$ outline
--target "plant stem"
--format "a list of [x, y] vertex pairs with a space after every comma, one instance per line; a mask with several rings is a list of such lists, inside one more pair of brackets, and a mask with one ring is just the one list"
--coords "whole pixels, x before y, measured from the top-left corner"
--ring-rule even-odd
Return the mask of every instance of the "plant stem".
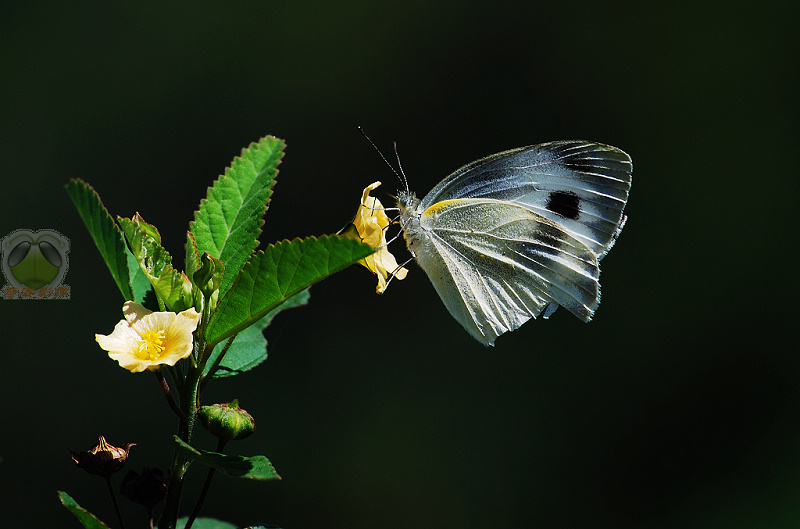
[[[203, 487], [195, 506], [191, 514], [188, 519], [184, 529], [190, 529], [194, 521], [199, 514], [202, 508], [216, 470], [213, 468], [209, 468]], [[218, 440], [217, 451], [218, 453], [222, 453], [227, 442], [221, 438]]]
[[[180, 399], [180, 407], [172, 408], [180, 418], [180, 425], [178, 431], [178, 437], [186, 443], [190, 443], [199, 405], [199, 386], [206, 360], [210, 351], [206, 345], [204, 337], [209, 315], [209, 297], [206, 296], [200, 323], [194, 334], [195, 338], [191, 365], [188, 367], [179, 389]], [[176, 449], [173, 455], [173, 460], [164, 508], [159, 523], [159, 529], [175, 529], [179, 513], [185, 474], [189, 467], [191, 461]], [[176, 402], [170, 396], [166, 382], [161, 374], [162, 390], [166, 387], [165, 395], [171, 407]]]
[[170, 481], [168, 486], [164, 509], [159, 524], [159, 529], [175, 529], [178, 515], [183, 484], [183, 478], [186, 471], [186, 459], [175, 450], [172, 469], [170, 473]]
[[[175, 449], [165, 504], [159, 524], [160, 529], [175, 529], [179, 511], [185, 473], [189, 466], [189, 459]], [[186, 418], [185, 429], [183, 423], [179, 429], [178, 437], [186, 443], [190, 443], [196, 418], [199, 381], [202, 371], [196, 368], [190, 370], [186, 378], [180, 401], [182, 406], [182, 412]]]
[[107, 486], [109, 492], [111, 497], [114, 508], [116, 512], [121, 529], [125, 529], [124, 522], [119, 507], [111, 482], [110, 476], [106, 476], [105, 479]]

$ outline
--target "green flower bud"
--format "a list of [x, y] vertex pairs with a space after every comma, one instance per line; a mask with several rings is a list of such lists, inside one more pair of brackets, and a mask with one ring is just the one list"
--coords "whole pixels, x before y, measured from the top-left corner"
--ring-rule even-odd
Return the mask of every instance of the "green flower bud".
[[224, 403], [201, 407], [199, 413], [200, 422], [208, 431], [223, 441], [227, 441], [243, 439], [247, 437], [253, 433], [255, 429], [255, 423], [253, 417], [246, 411], [240, 408], [238, 400], [234, 399], [231, 403]]
[[221, 261], [210, 256], [209, 252], [205, 252], [201, 257], [201, 268], [194, 273], [192, 278], [194, 283], [206, 297], [210, 297], [213, 293], [219, 289], [224, 272], [224, 265]]

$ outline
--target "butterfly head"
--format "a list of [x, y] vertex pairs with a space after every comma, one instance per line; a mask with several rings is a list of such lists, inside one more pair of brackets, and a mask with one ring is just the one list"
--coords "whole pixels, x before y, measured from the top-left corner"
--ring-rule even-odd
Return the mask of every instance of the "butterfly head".
[[399, 191], [397, 197], [397, 207], [399, 208], [401, 215], [404, 219], [411, 214], [411, 212], [417, 208], [420, 202], [414, 193], [406, 190], [407, 191]]

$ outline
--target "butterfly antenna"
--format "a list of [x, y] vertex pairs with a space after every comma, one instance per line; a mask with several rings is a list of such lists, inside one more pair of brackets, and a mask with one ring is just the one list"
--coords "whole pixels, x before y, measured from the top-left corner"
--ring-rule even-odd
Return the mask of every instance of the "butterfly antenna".
[[404, 186], [406, 193], [410, 193], [408, 182], [401, 163], [396, 141], [393, 142], [393, 146], [396, 158]]
[[[405, 175], [401, 176], [394, 167], [390, 164], [385, 156], [375, 144], [369, 137], [361, 126], [358, 126], [358, 131], [362, 134], [378, 153], [383, 160], [386, 164], [397, 177], [399, 179], [405, 182]], [[408, 187], [406, 181], [406, 188]]]

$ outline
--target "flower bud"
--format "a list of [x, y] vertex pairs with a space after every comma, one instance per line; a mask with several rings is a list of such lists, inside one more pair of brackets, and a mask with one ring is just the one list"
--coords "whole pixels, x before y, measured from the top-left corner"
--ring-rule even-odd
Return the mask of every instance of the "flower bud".
[[126, 463], [130, 449], [136, 443], [127, 443], [120, 447], [116, 447], [107, 443], [103, 436], [100, 436], [97, 444], [93, 447], [86, 451], [78, 452], [70, 451], [74, 462], [90, 474], [94, 474], [104, 477], [108, 477], [122, 468]]
[[239, 407], [238, 400], [234, 399], [231, 403], [224, 403], [201, 407], [199, 413], [200, 422], [208, 431], [223, 441], [237, 440], [246, 438], [254, 432], [255, 428], [255, 423], [253, 417], [246, 411]]
[[201, 268], [194, 273], [192, 278], [194, 283], [206, 297], [210, 297], [213, 293], [219, 289], [224, 273], [224, 264], [218, 259], [211, 257], [209, 253], [205, 252], [201, 257]]

